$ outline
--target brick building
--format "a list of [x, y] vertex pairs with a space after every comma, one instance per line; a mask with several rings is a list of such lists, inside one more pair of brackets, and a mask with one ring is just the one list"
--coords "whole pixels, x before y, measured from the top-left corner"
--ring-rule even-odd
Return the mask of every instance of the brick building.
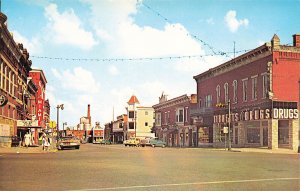
[[[197, 103], [197, 98], [195, 94], [190, 96], [184, 95], [168, 100], [166, 95], [162, 94], [159, 99], [159, 103], [153, 106], [155, 113], [155, 125], [153, 129], [155, 136], [159, 138], [160, 140], [164, 140], [167, 144], [169, 146], [179, 147], [180, 146], [188, 147], [193, 146], [198, 146], [198, 142], [199, 132], [200, 132], [190, 119], [190, 110], [193, 105]], [[200, 136], [203, 137], [204, 135]]]
[[274, 35], [271, 41], [249, 52], [194, 77], [197, 83], [197, 91], [198, 107], [193, 109], [191, 117], [198, 122], [196, 127], [206, 127], [210, 129], [209, 140], [215, 146], [224, 146], [225, 136], [223, 127], [230, 125], [230, 137], [232, 145], [238, 147], [267, 147], [271, 149], [275, 149], [279, 147], [296, 150], [298, 146], [299, 111], [297, 108], [297, 103], [299, 99], [299, 87], [298, 82], [300, 75], [300, 35], [293, 35], [293, 46], [281, 45], [279, 37]]
[[125, 141], [124, 137], [126, 137], [127, 127], [128, 118], [127, 114], [123, 114], [119, 116], [118, 115], [116, 120], [112, 122], [112, 142], [115, 143], [123, 143], [124, 139]]
[[[7, 16], [0, 12], [0, 72], [1, 76], [0, 81], [0, 96], [1, 100], [0, 113], [0, 145], [9, 146], [11, 142], [10, 137], [17, 134], [17, 119], [25, 120], [31, 118], [28, 114], [28, 110], [31, 110], [30, 106], [27, 101], [29, 93], [34, 94], [35, 89], [34, 84], [27, 84], [27, 78], [32, 64], [30, 59], [29, 61], [29, 54], [22, 44], [17, 44], [14, 40], [12, 34], [8, 31], [7, 24]], [[28, 91], [28, 87], [30, 88]]]

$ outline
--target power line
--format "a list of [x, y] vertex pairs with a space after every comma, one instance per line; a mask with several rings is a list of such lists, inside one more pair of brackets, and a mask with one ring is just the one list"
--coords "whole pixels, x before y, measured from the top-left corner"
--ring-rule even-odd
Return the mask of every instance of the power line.
[[[200, 42], [205, 46], [209, 48], [212, 52], [213, 54], [218, 55], [222, 55], [222, 56], [224, 55], [228, 57], [230, 57], [225, 53], [227, 52], [219, 51], [215, 51], [215, 49], [208, 43], [201, 39], [197, 36], [193, 34], [187, 33], [185, 34], [189, 36], [190, 36]], [[143, 5], [152, 12], [156, 14], [157, 16], [161, 18], [165, 21], [171, 24], [174, 23], [171, 20], [167, 18], [157, 11], [153, 9], [148, 5], [146, 4], [142, 1], [139, 1], [137, 2]], [[182, 31], [182, 30], [180, 27], [179, 29]], [[175, 26], [173, 25], [172, 25], [173, 27]]]
[[[201, 58], [214, 56], [221, 55], [225, 55], [220, 53], [214, 53], [216, 54], [197, 55], [193, 55], [175, 56], [155, 57], [149, 57], [129, 58], [72, 58], [60, 57], [40, 56], [31, 55], [29, 56], [35, 58], [40, 59], [55, 60], [74, 61], [84, 61], [89, 62], [87, 61], [94, 62], [116, 62], [135, 61], [142, 61], [161, 60], [167, 60], [184, 59]], [[235, 51], [235, 54], [236, 53], [247, 52], [253, 49], [247, 49], [249, 50], [245, 50]], [[227, 54], [234, 53], [234, 52], [227, 52], [224, 54]]]

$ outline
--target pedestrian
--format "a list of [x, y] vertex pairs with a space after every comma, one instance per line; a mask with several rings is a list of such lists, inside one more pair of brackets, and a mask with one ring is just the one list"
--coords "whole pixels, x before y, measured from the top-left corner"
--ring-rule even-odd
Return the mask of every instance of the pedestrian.
[[50, 144], [48, 138], [46, 136], [45, 141], [45, 145], [44, 146], [46, 151], [48, 151], [50, 146]]
[[44, 133], [42, 136], [42, 142], [43, 152], [45, 149], [46, 141], [46, 137]]
[[30, 143], [30, 134], [27, 132], [24, 137], [25, 141], [25, 145], [28, 149], [28, 147]]

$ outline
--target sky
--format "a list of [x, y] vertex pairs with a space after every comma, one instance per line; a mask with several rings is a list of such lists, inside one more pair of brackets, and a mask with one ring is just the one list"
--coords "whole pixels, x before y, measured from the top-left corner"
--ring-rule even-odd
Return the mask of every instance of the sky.
[[51, 119], [56, 120], [56, 105], [64, 104], [64, 110], [60, 111], [60, 128], [63, 121], [68, 123], [68, 127], [78, 125], [80, 117], [87, 115], [87, 105], [91, 104], [91, 113], [93, 126], [97, 120], [102, 126], [111, 121], [119, 115], [126, 113], [127, 102], [132, 95], [136, 95], [142, 106], [152, 106], [158, 103], [158, 97], [164, 92], [171, 99], [186, 94], [190, 95], [196, 93], [196, 83], [193, 77], [225, 62], [235, 57], [232, 51], [236, 50], [236, 56], [270, 41], [274, 34], [278, 35], [281, 40], [281, 44], [292, 44], [292, 34], [300, 34], [300, 0], [172, 0], [2, 0], [1, 11], [8, 16], [8, 28], [17, 43], [22, 43], [28, 49], [33, 68], [43, 69], [47, 79], [46, 92], [46, 98], [50, 100], [51, 110]]

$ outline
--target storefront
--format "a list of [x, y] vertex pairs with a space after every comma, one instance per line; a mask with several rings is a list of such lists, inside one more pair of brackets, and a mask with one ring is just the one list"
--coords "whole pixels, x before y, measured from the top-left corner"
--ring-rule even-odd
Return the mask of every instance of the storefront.
[[[267, 108], [265, 109], [256, 109], [231, 113], [230, 116], [231, 122], [230, 135], [230, 139], [233, 147], [267, 147], [271, 149], [282, 148], [286, 148], [296, 150], [298, 142], [299, 126], [299, 112], [297, 108]], [[213, 126], [214, 132], [214, 147], [221, 147], [225, 145], [226, 138], [229, 138], [227, 134], [224, 134], [224, 127], [228, 126], [229, 114], [218, 114], [214, 116], [214, 122]]]

